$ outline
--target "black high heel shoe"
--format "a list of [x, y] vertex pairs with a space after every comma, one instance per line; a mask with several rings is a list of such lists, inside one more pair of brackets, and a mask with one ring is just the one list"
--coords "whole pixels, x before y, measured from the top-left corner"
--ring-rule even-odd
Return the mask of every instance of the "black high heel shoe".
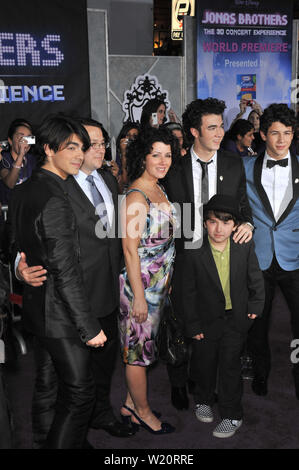
[[[136, 425], [137, 427], [138, 428], [139, 428], [139, 424], [131, 422], [131, 415], [122, 415], [120, 412], [121, 419], [123, 423], [130, 426], [131, 423]], [[152, 412], [158, 419], [161, 417], [162, 413], [158, 412], [159, 411], [152, 410]], [[124, 408], [131, 413], [132, 413], [132, 411], [129, 407], [124, 404], [122, 407]]]
[[[131, 415], [123, 415], [120, 413], [122, 423], [129, 427], [134, 434], [139, 431], [139, 424], [132, 422], [131, 417]], [[128, 408], [124, 403], [123, 408], [124, 408], [131, 412], [130, 408]]]
[[[175, 431], [175, 428], [170, 424], [166, 422], [162, 422], [161, 425], [161, 429], [156, 431], [154, 430], [143, 421], [132, 409], [126, 406], [124, 406], [127, 410], [131, 412], [131, 413], [137, 420], [138, 421], [140, 426], [149, 432], [156, 435], [159, 435], [171, 433]], [[132, 424], [136, 424], [137, 423], [133, 423], [131, 420]]]
[[126, 425], [134, 434], [139, 431], [139, 424], [135, 423], [131, 420], [131, 416], [126, 416], [121, 414], [121, 419], [122, 423]]

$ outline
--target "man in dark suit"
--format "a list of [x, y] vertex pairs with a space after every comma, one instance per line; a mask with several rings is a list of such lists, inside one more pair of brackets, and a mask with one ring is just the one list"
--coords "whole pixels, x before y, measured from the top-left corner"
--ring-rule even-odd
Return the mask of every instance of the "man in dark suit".
[[185, 257], [182, 286], [185, 328], [187, 336], [192, 338], [192, 354], [190, 362], [190, 375], [196, 384], [194, 395], [196, 404], [196, 417], [200, 422], [208, 423], [213, 421], [214, 392], [217, 382], [219, 414], [222, 420], [212, 433], [216, 437], [222, 438], [231, 437], [242, 424], [243, 413], [242, 406], [242, 384], [240, 355], [245, 342], [247, 333], [255, 318], [262, 313], [264, 302], [264, 284], [252, 241], [244, 244], [235, 243], [231, 236], [240, 220], [238, 203], [234, 198], [224, 195], [214, 195], [204, 207], [204, 223], [207, 230], [201, 249], [189, 250]]
[[[261, 118], [260, 133], [266, 144], [266, 152], [255, 158], [244, 158], [244, 164], [246, 173], [248, 197], [252, 210], [255, 229], [254, 238], [258, 260], [264, 275], [266, 299], [263, 315], [255, 324], [249, 334], [248, 346], [253, 359], [254, 377], [252, 384], [253, 391], [258, 395], [267, 395], [267, 382], [271, 366], [271, 356], [268, 336], [273, 297], [278, 284], [285, 298], [291, 314], [291, 322], [293, 337], [299, 338], [299, 227], [299, 157], [290, 150], [296, 124], [296, 119], [293, 111], [285, 104], [273, 104], [266, 108]], [[293, 364], [293, 374], [297, 399], [299, 399], [299, 364]]]
[[[107, 337], [107, 341], [104, 348], [91, 351], [91, 361], [96, 387], [96, 403], [89, 426], [96, 429], [103, 429], [113, 436], [120, 437], [126, 437], [132, 435], [131, 430], [115, 418], [110, 401], [110, 392], [111, 382], [118, 346], [118, 338], [117, 317], [119, 302], [119, 283], [118, 279], [120, 268], [121, 247], [120, 240], [115, 232], [115, 225], [117, 221], [118, 191], [116, 179], [108, 169], [102, 169], [102, 165], [109, 139], [108, 134], [100, 123], [91, 119], [82, 119], [81, 121], [89, 135], [92, 144], [84, 156], [84, 161], [77, 175], [67, 179], [66, 184], [69, 200], [76, 218], [79, 232], [80, 258], [80, 264], [82, 268], [84, 283], [93, 314], [98, 320]], [[36, 419], [36, 425], [33, 433], [41, 440], [46, 431], [53, 412], [53, 406], [55, 402], [55, 389], [48, 396], [48, 401], [44, 398], [49, 380], [49, 371], [43, 375], [45, 381], [37, 383], [34, 402], [37, 418], [48, 416], [47, 420]], [[96, 212], [94, 202], [94, 185], [103, 198]], [[19, 270], [22, 269], [22, 277], [35, 268], [27, 268], [19, 265]], [[43, 276], [44, 271], [35, 270], [34, 274]], [[34, 278], [32, 277], [25, 280], [32, 283]], [[45, 366], [41, 363], [41, 369], [45, 370]]]
[[[25, 252], [30, 265], [46, 267], [47, 273], [47, 282], [38, 287], [24, 286], [23, 299], [23, 326], [34, 335], [46, 370], [55, 370], [50, 386], [57, 389], [57, 401], [43, 446], [50, 449], [84, 448], [88, 426], [95, 403], [95, 386], [90, 364], [90, 347], [103, 347], [107, 339], [98, 320], [93, 314], [84, 288], [80, 264], [80, 248], [78, 242], [78, 230], [74, 214], [69, 202], [65, 183], [68, 176], [76, 174], [83, 162], [84, 152], [90, 145], [89, 137], [83, 126], [70, 118], [59, 116], [51, 116], [42, 123], [37, 134], [38, 159], [40, 168], [29, 180], [15, 188], [10, 202], [9, 213], [12, 252]], [[37, 366], [37, 382], [44, 372]]]
[[[182, 157], [178, 166], [170, 170], [163, 184], [171, 201], [180, 204], [182, 218], [181, 235], [176, 241], [176, 257], [172, 292], [173, 302], [178, 318], [182, 315], [182, 295], [181, 291], [182, 279], [182, 271], [186, 250], [197, 248], [202, 244], [203, 226], [201, 212], [203, 204], [216, 194], [225, 194], [235, 197], [239, 202], [241, 213], [245, 222], [240, 225], [234, 236], [234, 240], [239, 243], [248, 242], [252, 237], [252, 226], [251, 211], [247, 198], [245, 174], [242, 161], [239, 157], [219, 149], [224, 135], [223, 122], [224, 102], [213, 98], [209, 98], [204, 100], [198, 99], [188, 105], [183, 115], [183, 125], [186, 137], [192, 145], [186, 156]], [[188, 408], [188, 401], [186, 386], [188, 375], [188, 364], [186, 363], [178, 367], [168, 365], [167, 369], [172, 387], [172, 403], [177, 409]]]
[[[113, 371], [118, 350], [118, 329], [117, 320], [119, 309], [119, 278], [121, 254], [121, 245], [116, 228], [118, 213], [118, 187], [116, 179], [108, 168], [103, 169], [103, 161], [109, 141], [108, 134], [101, 124], [91, 119], [84, 119], [80, 121], [88, 132], [91, 142], [91, 148], [85, 153], [83, 165], [77, 175], [67, 180], [69, 198], [77, 220], [80, 240], [81, 262], [86, 289], [94, 315], [98, 318], [107, 337], [105, 348], [93, 352], [92, 363], [96, 385], [97, 399], [90, 426], [96, 429], [103, 429], [115, 437], [126, 437], [132, 435], [129, 429], [117, 420], [112, 409], [109, 396]], [[93, 201], [92, 186], [88, 180], [91, 175], [103, 198], [103, 211], [107, 211], [107, 227], [102, 226], [106, 221], [95, 212]]]

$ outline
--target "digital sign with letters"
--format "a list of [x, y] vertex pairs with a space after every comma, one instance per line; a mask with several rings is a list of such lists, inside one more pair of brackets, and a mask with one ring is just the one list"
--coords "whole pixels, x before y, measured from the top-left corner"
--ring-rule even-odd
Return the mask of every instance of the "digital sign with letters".
[[26, 118], [34, 125], [38, 124], [47, 114], [57, 112], [65, 112], [83, 116], [90, 115], [88, 44], [86, 0], [58, 0], [54, 2], [49, 0], [26, 0], [14, 0], [1, 5], [0, 30], [0, 140], [5, 138], [9, 124], [14, 118]]

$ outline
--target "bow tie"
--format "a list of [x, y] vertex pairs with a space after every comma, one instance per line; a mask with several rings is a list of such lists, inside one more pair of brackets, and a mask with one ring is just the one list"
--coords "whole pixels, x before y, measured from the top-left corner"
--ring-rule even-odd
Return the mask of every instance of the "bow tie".
[[288, 165], [288, 158], [285, 158], [281, 160], [269, 160], [268, 158], [266, 166], [271, 169], [272, 168], [276, 165], [278, 165], [282, 167], [287, 167]]

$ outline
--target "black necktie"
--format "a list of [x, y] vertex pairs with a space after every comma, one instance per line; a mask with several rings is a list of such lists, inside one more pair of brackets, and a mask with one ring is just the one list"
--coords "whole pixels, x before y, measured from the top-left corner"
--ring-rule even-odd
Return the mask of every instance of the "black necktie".
[[268, 159], [267, 162], [266, 166], [271, 169], [272, 168], [276, 165], [278, 165], [282, 167], [287, 167], [288, 165], [288, 158], [284, 158], [286, 159], [276, 160], [272, 160]]
[[202, 175], [201, 194], [201, 200], [202, 204], [206, 204], [208, 202], [209, 198], [209, 186], [208, 169], [208, 165], [213, 162], [212, 161], [204, 162], [199, 159], [197, 161], [201, 164], [202, 170]]
[[109, 229], [109, 225], [107, 211], [104, 200], [96, 185], [94, 181], [94, 177], [90, 174], [86, 179], [90, 184], [90, 188], [94, 206], [95, 206], [97, 214], [98, 214], [105, 229], [107, 230]]

